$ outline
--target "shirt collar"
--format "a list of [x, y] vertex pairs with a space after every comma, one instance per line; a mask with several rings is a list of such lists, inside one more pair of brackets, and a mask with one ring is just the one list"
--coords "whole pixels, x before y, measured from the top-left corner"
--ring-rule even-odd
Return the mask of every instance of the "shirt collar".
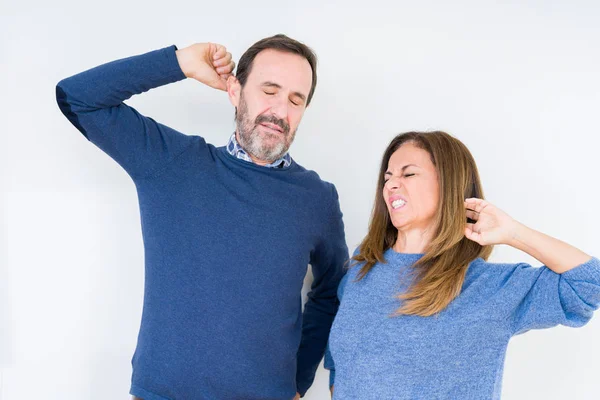
[[[230, 155], [242, 160], [253, 163], [253, 161], [247, 153], [239, 144], [236, 138], [236, 133], [234, 132], [231, 136], [227, 145], [226, 148]], [[272, 163], [265, 165], [265, 167], [273, 168], [277, 168], [288, 167], [291, 165], [291, 157], [288, 152], [281, 158]]]

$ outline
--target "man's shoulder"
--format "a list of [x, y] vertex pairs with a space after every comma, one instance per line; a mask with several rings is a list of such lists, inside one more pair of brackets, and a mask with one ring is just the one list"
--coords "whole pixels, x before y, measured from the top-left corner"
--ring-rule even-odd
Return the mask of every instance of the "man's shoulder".
[[295, 174], [304, 182], [308, 185], [310, 185], [315, 192], [321, 195], [325, 196], [329, 198], [335, 198], [337, 201], [337, 192], [336, 188], [334, 184], [328, 181], [323, 179], [315, 170], [308, 169], [294, 161], [296, 165], [296, 170]]
[[328, 190], [335, 187], [332, 183], [328, 181], [323, 179], [317, 171], [307, 168], [300, 164], [294, 160], [296, 166], [295, 170], [297, 174], [302, 175], [305, 180], [312, 182], [317, 185], [319, 185]]

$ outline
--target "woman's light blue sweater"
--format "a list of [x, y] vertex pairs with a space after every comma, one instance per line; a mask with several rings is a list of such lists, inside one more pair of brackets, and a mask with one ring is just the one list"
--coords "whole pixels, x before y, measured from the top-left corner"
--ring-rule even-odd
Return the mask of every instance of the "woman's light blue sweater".
[[363, 280], [355, 281], [360, 265], [351, 268], [337, 290], [341, 304], [332, 328], [325, 367], [331, 370], [331, 383], [335, 385], [334, 399], [375, 399], [379, 400], [424, 399], [500, 399], [503, 368], [506, 350], [511, 337], [531, 329], [547, 328], [560, 324], [578, 328], [587, 323], [600, 304], [600, 261], [595, 258], [563, 274], [557, 274], [546, 267], [534, 268], [525, 264], [496, 264], [477, 259], [470, 264], [461, 293], [444, 311], [434, 317], [406, 316], [391, 316], [401, 304], [396, 295], [408, 288], [410, 267], [423, 256], [419, 254], [402, 254], [389, 249], [385, 254], [386, 264], [376, 264]]

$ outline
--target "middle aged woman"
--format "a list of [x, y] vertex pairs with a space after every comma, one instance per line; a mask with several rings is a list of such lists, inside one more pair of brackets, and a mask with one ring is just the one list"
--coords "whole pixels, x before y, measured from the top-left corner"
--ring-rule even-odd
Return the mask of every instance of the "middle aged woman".
[[[500, 399], [505, 354], [510, 337], [531, 329], [547, 328], [560, 324], [576, 327], [584, 325], [600, 304], [600, 261], [570, 245], [524, 226], [484, 199], [475, 161], [463, 143], [445, 132], [405, 133], [394, 138], [384, 153], [379, 174], [375, 203], [368, 233], [353, 256], [353, 262], [338, 290], [341, 304], [332, 328], [325, 365], [330, 371], [334, 399], [412, 399]], [[535, 269], [526, 264], [499, 264], [486, 262], [495, 244], [506, 244], [526, 252], [545, 265]]]

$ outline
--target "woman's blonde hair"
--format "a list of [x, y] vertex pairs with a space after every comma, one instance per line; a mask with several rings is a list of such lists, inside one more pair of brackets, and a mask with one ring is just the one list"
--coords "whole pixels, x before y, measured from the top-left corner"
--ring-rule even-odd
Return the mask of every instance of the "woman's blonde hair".
[[358, 275], [358, 280], [364, 278], [377, 262], [385, 263], [384, 252], [393, 247], [396, 242], [398, 232], [392, 223], [383, 195], [384, 178], [391, 155], [404, 144], [410, 143], [428, 152], [438, 174], [439, 189], [439, 202], [435, 217], [433, 238], [425, 250], [425, 254], [412, 268], [412, 280], [408, 290], [397, 297], [403, 302], [396, 314], [427, 316], [435, 315], [444, 309], [460, 294], [469, 263], [479, 257], [487, 259], [492, 251], [492, 246], [482, 246], [468, 239], [464, 235], [467, 218], [463, 200], [470, 197], [484, 198], [477, 167], [471, 153], [461, 141], [442, 131], [431, 132], [408, 132], [396, 136], [385, 150], [381, 164], [376, 191], [375, 202], [370, 221], [368, 233], [360, 245], [358, 253], [351, 259], [356, 263], [363, 263]]

